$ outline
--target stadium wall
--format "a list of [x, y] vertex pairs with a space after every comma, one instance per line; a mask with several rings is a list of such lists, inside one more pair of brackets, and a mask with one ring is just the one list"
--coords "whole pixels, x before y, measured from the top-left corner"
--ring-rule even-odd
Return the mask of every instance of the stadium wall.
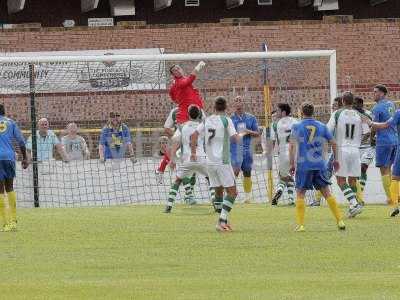
[[[142, 48], [164, 47], [167, 53], [242, 51], [259, 51], [261, 43], [267, 41], [270, 50], [291, 50], [336, 49], [338, 62], [338, 78], [339, 90], [350, 89], [366, 98], [367, 102], [372, 102], [372, 87], [377, 83], [384, 83], [390, 88], [390, 98], [400, 100], [400, 92], [400, 19], [384, 19], [380, 20], [357, 20], [351, 23], [329, 23], [318, 21], [253, 22], [248, 24], [235, 25], [223, 24], [192, 24], [98, 28], [76, 27], [71, 29], [57, 28], [22, 30], [0, 30], [0, 51], [4, 52], [103, 49]], [[135, 120], [141, 123], [149, 122], [159, 126], [172, 106], [166, 93], [160, 94], [134, 92], [114, 93], [59, 95], [38, 95], [38, 114], [49, 118], [53, 124], [71, 120], [98, 123], [104, 121], [109, 110], [117, 110], [124, 111], [126, 119]], [[27, 95], [0, 95], [0, 101], [5, 102], [10, 115], [23, 122], [30, 122], [27, 114], [29, 101]], [[263, 116], [262, 97], [260, 93], [262, 86], [253, 86], [254, 96], [252, 103], [253, 111], [259, 118]], [[295, 99], [293, 104], [297, 105], [306, 99]], [[91, 105], [86, 104], [89, 97]]]
[[[185, 7], [184, 0], [172, 0], [172, 7], [154, 12], [154, 1], [144, 0], [135, 0], [135, 15], [114, 17], [115, 22], [124, 21], [143, 21], [149, 24], [166, 24], [189, 23], [218, 22], [223, 18], [250, 18], [254, 21], [303, 20], [320, 20], [326, 15], [352, 15], [355, 19], [390, 18], [397, 18], [400, 14], [400, 2], [396, 0], [390, 0], [375, 6], [370, 5], [368, 0], [339, 0], [339, 10], [325, 11], [316, 11], [312, 4], [305, 7], [298, 7], [296, 0], [274, 0], [273, 5], [259, 6], [256, 0], [246, 0], [241, 6], [231, 9], [226, 9], [226, 0], [201, 0], [199, 7]], [[0, 23], [15, 23], [38, 22], [44, 27], [55, 26], [61, 26], [64, 20], [72, 19], [80, 26], [86, 26], [89, 18], [111, 17], [109, 1], [100, 1], [97, 9], [85, 13], [81, 12], [81, 1], [77, 0], [73, 1], [57, 0], [26, 0], [25, 9], [17, 13], [7, 14], [7, 1], [0, 1]]]

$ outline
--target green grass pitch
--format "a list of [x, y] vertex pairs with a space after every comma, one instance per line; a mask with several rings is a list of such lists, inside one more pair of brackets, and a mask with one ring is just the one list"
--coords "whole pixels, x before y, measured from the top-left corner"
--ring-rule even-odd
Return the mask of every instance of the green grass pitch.
[[231, 215], [234, 232], [221, 234], [215, 231], [216, 216], [209, 206], [188, 207], [179, 205], [170, 215], [162, 214], [162, 206], [132, 206], [99, 208], [19, 209], [19, 231], [15, 233], [0, 233], [0, 299], [233, 299], [400, 299], [400, 244], [399, 240], [400, 218], [388, 218], [388, 208], [383, 206], [367, 206], [363, 214], [352, 220], [346, 220], [347, 230], [343, 233], [338, 231], [327, 207], [306, 209], [306, 233], [294, 233], [294, 208], [284, 207], [273, 208], [262, 205], [236, 205]]

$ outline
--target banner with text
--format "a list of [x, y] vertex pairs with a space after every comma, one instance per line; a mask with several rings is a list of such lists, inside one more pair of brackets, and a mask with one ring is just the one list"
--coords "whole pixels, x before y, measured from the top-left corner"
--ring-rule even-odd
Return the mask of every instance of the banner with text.
[[[35, 92], [45, 93], [70, 92], [84, 92], [134, 90], [150, 90], [165, 89], [167, 78], [165, 70], [165, 62], [161, 61], [113, 61], [107, 60], [107, 57], [118, 54], [123, 55], [129, 54], [136, 55], [153, 55], [163, 53], [163, 49], [155, 48], [150, 48], [146, 49], [128, 49], [106, 50], [68, 51], [34, 52], [0, 53], [0, 56], [15, 57], [28, 56], [37, 57], [38, 55], [59, 56], [81, 56], [80, 62], [60, 62], [42, 63], [34, 64], [34, 80]], [[30, 80], [29, 63], [12, 62], [0, 63], [0, 94], [9, 94], [30, 93]], [[84, 55], [104, 55], [104, 61], [98, 62], [85, 62]]]

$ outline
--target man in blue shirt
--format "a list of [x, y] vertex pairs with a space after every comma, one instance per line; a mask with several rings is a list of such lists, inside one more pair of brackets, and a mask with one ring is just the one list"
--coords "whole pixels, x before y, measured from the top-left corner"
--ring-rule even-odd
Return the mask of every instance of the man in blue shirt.
[[[20, 130], [15, 122], [5, 116], [5, 107], [0, 103], [0, 216], [4, 224], [2, 231], [16, 231], [16, 194], [13, 188], [13, 182], [15, 177], [16, 161], [16, 155], [14, 151], [13, 142], [17, 143], [21, 151], [23, 157], [22, 166], [25, 170], [28, 166], [28, 163], [24, 139]], [[5, 209], [5, 197], [4, 192], [6, 192], [9, 203], [10, 219], [6, 219], [7, 213]]]
[[260, 134], [256, 118], [251, 114], [244, 112], [244, 104], [241, 96], [237, 96], [235, 99], [234, 104], [235, 111], [231, 118], [237, 133], [243, 136], [242, 143], [231, 143], [231, 162], [236, 178], [242, 170], [243, 174], [243, 186], [245, 194], [245, 203], [251, 202], [251, 196], [252, 186], [251, 173], [253, 160], [252, 153], [252, 137], [258, 137]]
[[[396, 153], [397, 135], [395, 126], [390, 126], [376, 132], [376, 167], [380, 168], [382, 182], [387, 198], [388, 203], [390, 203], [391, 166], [392, 166]], [[376, 103], [372, 109], [373, 121], [376, 122], [383, 123], [389, 120], [393, 115], [395, 111], [395, 107], [394, 103], [386, 98], [388, 91], [384, 85], [376, 85], [374, 88], [374, 99]]]
[[102, 128], [100, 139], [99, 148], [99, 153], [100, 161], [104, 162], [108, 159], [120, 159], [125, 157], [126, 150], [128, 150], [130, 156], [133, 163], [135, 163], [134, 153], [132, 143], [129, 127], [121, 121], [121, 115], [118, 113], [110, 112], [109, 116], [109, 120], [107, 124]]
[[[345, 225], [341, 216], [341, 212], [338, 206], [335, 198], [330, 192], [329, 188], [330, 182], [326, 175], [327, 167], [323, 155], [324, 146], [328, 141], [331, 145], [334, 157], [333, 165], [336, 171], [339, 169], [339, 164], [336, 159], [337, 155], [337, 151], [336, 144], [326, 125], [318, 121], [313, 118], [314, 110], [313, 104], [307, 102], [302, 105], [302, 110], [303, 120], [292, 127], [289, 149], [290, 165], [290, 170], [293, 175], [296, 170], [295, 178], [297, 195], [296, 204], [296, 214], [297, 224], [296, 231], [305, 231], [304, 225], [305, 205], [305, 194], [307, 190], [317, 189], [321, 191], [336, 219], [339, 230], [345, 230]], [[294, 163], [297, 156], [297, 164]]]
[[[399, 205], [399, 193], [400, 171], [400, 154], [398, 150], [396, 153], [392, 171], [391, 181], [390, 188], [390, 203], [392, 207], [390, 214], [391, 217], [394, 217], [400, 214]], [[400, 110], [397, 110], [392, 118], [387, 121], [383, 123], [372, 122], [368, 119], [365, 118], [365, 121], [370, 124], [371, 128], [377, 129], [377, 133], [392, 127], [396, 128], [397, 133], [400, 134]], [[400, 140], [398, 137], [397, 141], [397, 145], [400, 145]]]
[[[37, 161], [40, 162], [46, 161], [53, 160], [53, 149], [55, 148], [63, 160], [64, 162], [68, 162], [69, 159], [67, 154], [62, 143], [61, 143], [56, 135], [53, 131], [49, 129], [49, 121], [45, 118], [41, 118], [38, 122], [38, 129], [36, 134], [37, 150]], [[32, 136], [29, 136], [26, 143], [26, 147], [29, 155], [32, 155]]]

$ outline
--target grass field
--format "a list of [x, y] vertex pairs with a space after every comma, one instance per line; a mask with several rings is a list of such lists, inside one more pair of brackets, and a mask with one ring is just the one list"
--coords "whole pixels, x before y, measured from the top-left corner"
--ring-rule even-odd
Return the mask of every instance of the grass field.
[[171, 215], [161, 214], [162, 206], [138, 206], [97, 208], [37, 209], [20, 209], [19, 214], [19, 232], [0, 234], [0, 299], [256, 299], [400, 299], [400, 244], [399, 240], [400, 218], [391, 219], [387, 216], [388, 208], [383, 206], [369, 206], [358, 218], [346, 221], [347, 231], [338, 232], [327, 207], [307, 209], [306, 215], [307, 233], [294, 233], [294, 208], [284, 207], [273, 208], [262, 205], [236, 205], [231, 217], [235, 232], [222, 234], [215, 231], [216, 216], [208, 206], [187, 207], [178, 206]]

